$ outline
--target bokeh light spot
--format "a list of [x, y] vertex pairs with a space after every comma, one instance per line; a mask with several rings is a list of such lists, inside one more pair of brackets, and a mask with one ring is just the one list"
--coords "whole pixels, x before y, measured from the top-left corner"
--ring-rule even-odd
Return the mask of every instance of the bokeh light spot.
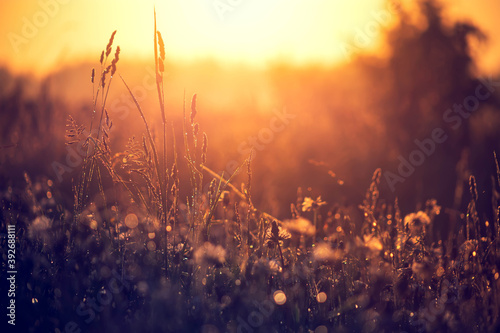
[[273, 298], [276, 304], [281, 305], [285, 304], [287, 298], [284, 292], [280, 290], [274, 291]]
[[318, 293], [318, 294], [316, 298], [318, 302], [319, 303], [323, 303], [327, 300], [327, 296], [325, 292], [322, 292]]
[[150, 241], [147, 243], [147, 247], [149, 251], [155, 251], [156, 249], [156, 243], [154, 241]]
[[319, 326], [315, 329], [314, 333], [328, 333], [328, 328], [326, 326], [322, 325], [320, 326]]
[[138, 225], [138, 219], [136, 215], [132, 213], [130, 214], [128, 214], [125, 219], [125, 224], [128, 228], [133, 229], [137, 227]]

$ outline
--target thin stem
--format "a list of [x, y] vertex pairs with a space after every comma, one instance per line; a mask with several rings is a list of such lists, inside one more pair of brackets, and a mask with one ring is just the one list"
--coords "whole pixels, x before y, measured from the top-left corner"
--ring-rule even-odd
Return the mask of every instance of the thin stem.
[[279, 241], [278, 240], [277, 245], [279, 250], [282, 266], [284, 271], [285, 267], [284, 260], [281, 248]]

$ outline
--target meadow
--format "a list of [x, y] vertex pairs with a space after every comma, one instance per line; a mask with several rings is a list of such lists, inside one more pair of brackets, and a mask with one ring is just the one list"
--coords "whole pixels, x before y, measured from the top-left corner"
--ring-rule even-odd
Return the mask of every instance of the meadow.
[[[316, 332], [498, 332], [500, 328], [500, 161], [498, 79], [475, 77], [468, 40], [484, 37], [470, 25], [457, 23], [448, 29], [428, 6], [426, 31], [405, 24], [388, 35], [394, 46], [393, 55], [383, 66], [379, 60], [363, 56], [345, 68], [296, 67], [278, 64], [260, 73], [240, 69], [226, 72], [215, 63], [176, 68], [168, 59], [161, 32], [154, 28], [153, 62], [122, 65], [124, 51], [116, 44], [120, 31], [114, 31], [94, 64], [62, 69], [42, 83], [12, 76], [7, 70], [1, 71], [0, 207], [2, 268], [2, 292], [13, 291], [16, 297], [1, 295], [1, 308], [5, 310], [15, 299], [14, 325], [3, 319], [1, 327], [20, 332]], [[135, 74], [127, 71], [135, 66], [146, 69]], [[229, 89], [218, 95], [212, 85]], [[238, 79], [247, 90], [233, 88]], [[424, 54], [431, 44], [434, 54]]]

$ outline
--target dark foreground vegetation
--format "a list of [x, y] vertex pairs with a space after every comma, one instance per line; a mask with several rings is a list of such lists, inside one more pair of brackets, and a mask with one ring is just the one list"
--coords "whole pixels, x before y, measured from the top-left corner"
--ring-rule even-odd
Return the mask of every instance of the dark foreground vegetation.
[[[2, 133], [0, 186], [2, 277], [8, 272], [8, 225], [16, 225], [16, 329], [20, 332], [463, 332], [497, 332], [500, 327], [500, 173], [498, 155], [498, 133], [481, 127], [485, 122], [498, 123], [498, 104], [494, 90], [469, 121], [462, 118], [459, 132], [446, 132], [450, 140], [434, 143], [435, 154], [402, 182], [392, 182], [387, 170], [397, 175], [397, 155], [411, 156], [416, 138], [430, 146], [426, 137], [442, 139], [431, 130], [456, 124], [441, 115], [455, 101], [462, 101], [483, 81], [474, 77], [467, 39], [482, 34], [471, 25], [458, 23], [446, 29], [433, 2], [424, 2], [422, 8], [428, 23], [424, 30], [403, 24], [389, 35], [395, 47], [387, 80], [373, 67], [368, 75], [378, 76], [390, 93], [376, 101], [383, 122], [392, 130], [371, 150], [353, 152], [342, 179], [316, 156], [317, 146], [302, 149], [302, 143], [276, 156], [284, 164], [293, 159], [311, 162], [299, 168], [305, 175], [298, 178], [298, 170], [277, 172], [254, 157], [255, 149], [222, 174], [212, 171], [220, 166], [210, 160], [211, 146], [198, 110], [196, 94], [186, 102], [182, 118], [171, 121], [164, 91], [165, 49], [160, 31], [154, 35], [155, 73], [159, 121], [151, 122], [127, 84], [126, 75], [117, 72], [121, 49], [114, 46], [114, 32], [91, 76], [92, 102], [82, 117], [66, 117], [65, 148], [54, 153], [63, 138], [53, 127], [65, 106], [49, 98], [45, 89], [28, 98], [21, 81], [5, 87], [1, 97]], [[142, 134], [128, 138], [121, 146], [111, 141], [116, 129], [106, 103], [110, 87], [117, 85], [131, 96]], [[267, 190], [283, 195], [277, 202], [288, 209], [271, 211]], [[334, 188], [318, 185], [325, 177], [336, 180]], [[439, 85], [425, 81], [437, 71], [442, 79]], [[268, 189], [262, 179], [275, 176], [275, 188]], [[390, 161], [380, 158], [383, 148], [394, 158]], [[374, 138], [368, 135], [355, 144], [363, 146]], [[2, 295], [2, 310], [7, 308], [8, 298]], [[376, 171], [365, 174], [357, 173], [365, 167]], [[294, 92], [277, 91], [286, 99]], [[369, 69], [366, 58], [356, 63]], [[2, 278], [2, 292], [10, 287]], [[363, 164], [358, 155], [372, 158]], [[435, 55], [421, 55], [431, 48]], [[1, 325], [12, 329], [3, 317]], [[390, 186], [399, 185], [394, 195]]]

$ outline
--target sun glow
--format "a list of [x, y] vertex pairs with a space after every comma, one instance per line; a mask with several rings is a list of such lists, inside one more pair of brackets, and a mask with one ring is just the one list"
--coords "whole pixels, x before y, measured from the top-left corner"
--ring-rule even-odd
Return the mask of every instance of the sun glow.
[[[7, 37], [0, 42], [5, 53], [1, 55], [0, 60], [15, 68], [38, 72], [46, 72], [58, 66], [74, 63], [79, 60], [85, 60], [98, 54], [112, 31], [117, 30], [116, 43], [122, 47], [122, 58], [149, 57], [153, 42], [153, 10], [156, 9], [158, 29], [162, 32], [167, 47], [167, 57], [176, 60], [196, 60], [208, 58], [228, 62], [261, 65], [271, 61], [285, 61], [297, 63], [320, 62], [329, 64], [347, 60], [340, 43], [349, 42], [366, 23], [374, 20], [373, 12], [381, 8], [383, 0], [354, 2], [318, 0], [313, 4], [298, 0], [237, 0], [199, 1], [192, 0], [178, 1], [157, 1], [125, 2], [114, 0], [77, 2], [57, 0], [36, 1], [32, 0], [9, 6], [2, 4], [3, 32]], [[367, 42], [366, 48], [373, 47], [379, 38], [379, 31]]]
[[[117, 30], [116, 43], [121, 46], [123, 59], [148, 58], [153, 44], [153, 9], [157, 12], [158, 28], [164, 36], [168, 57], [173, 60], [197, 60], [210, 58], [221, 61], [262, 66], [270, 62], [285, 61], [296, 64], [315, 63], [331, 65], [350, 61], [352, 55], [368, 52], [384, 54], [383, 33], [393, 25], [398, 7], [411, 2], [400, 0], [360, 0], [356, 1], [322, 0], [311, 2], [296, 0], [218, 0], [211, 1], [181, 0], [156, 1], [152, 0], [123, 2], [116, 0], [98, 1], [40, 0], [29, 0], [21, 2], [1, 2], [0, 7], [0, 33], [7, 38], [0, 39], [0, 64], [5, 64], [18, 71], [42, 74], [62, 66], [94, 58], [101, 50], [111, 32]], [[467, 6], [455, 4], [450, 10], [453, 17], [465, 17], [462, 9]], [[492, 23], [483, 7], [481, 23]], [[469, 16], [477, 15], [479, 11], [468, 8]], [[492, 50], [483, 57], [491, 58]], [[491, 7], [490, 0], [482, 0]]]

